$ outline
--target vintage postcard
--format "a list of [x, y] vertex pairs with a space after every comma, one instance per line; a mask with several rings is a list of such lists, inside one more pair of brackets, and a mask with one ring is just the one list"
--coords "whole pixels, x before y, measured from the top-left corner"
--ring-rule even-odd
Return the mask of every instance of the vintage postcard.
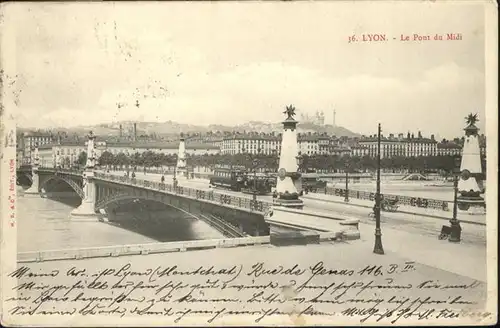
[[497, 322], [497, 153], [498, 25], [496, 4], [492, 1], [264, 1], [180, 2], [114, 2], [0, 3], [1, 207], [1, 324], [8, 326], [143, 326], [484, 325]]

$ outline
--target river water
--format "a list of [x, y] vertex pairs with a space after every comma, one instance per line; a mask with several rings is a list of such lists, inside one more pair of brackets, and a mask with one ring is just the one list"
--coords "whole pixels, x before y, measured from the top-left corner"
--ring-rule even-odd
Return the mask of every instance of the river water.
[[160, 207], [152, 213], [143, 210], [148, 204], [128, 204], [111, 217], [117, 220], [113, 223], [106, 223], [95, 220], [89, 221], [74, 220], [71, 216], [70, 212], [82, 202], [77, 197], [51, 198], [42, 198], [37, 195], [26, 195], [23, 188], [18, 186], [17, 195], [17, 220], [18, 252], [94, 247], [172, 241], [222, 238], [223, 236], [204, 222], [181, 213], [170, 211]]

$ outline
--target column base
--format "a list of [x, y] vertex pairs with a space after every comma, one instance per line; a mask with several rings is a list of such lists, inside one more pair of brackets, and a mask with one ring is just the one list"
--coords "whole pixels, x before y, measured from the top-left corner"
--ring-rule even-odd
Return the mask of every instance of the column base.
[[71, 216], [76, 218], [79, 219], [83, 219], [86, 221], [90, 220], [93, 221], [98, 221], [98, 215], [95, 211], [94, 204], [90, 203], [82, 203], [82, 204], [71, 212]]
[[304, 205], [302, 200], [300, 199], [290, 200], [277, 198], [273, 201], [273, 205], [278, 206], [280, 206], [290, 208], [295, 208], [302, 209]]

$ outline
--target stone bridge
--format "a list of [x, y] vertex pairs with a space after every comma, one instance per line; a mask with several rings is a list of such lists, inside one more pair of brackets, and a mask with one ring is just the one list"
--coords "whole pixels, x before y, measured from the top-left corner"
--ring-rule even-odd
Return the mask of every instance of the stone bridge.
[[253, 236], [264, 235], [269, 235], [269, 224], [265, 222], [265, 217], [271, 210], [270, 205], [265, 202], [208, 191], [151, 181], [132, 178], [125, 176], [118, 176], [95, 170], [74, 170], [57, 168], [36, 167], [30, 168], [20, 168], [17, 173], [19, 177], [25, 178], [31, 182], [31, 186], [25, 194], [36, 194], [48, 192], [57, 184], [65, 182], [82, 200], [81, 205], [72, 212], [72, 216], [78, 216], [96, 220], [99, 213], [106, 212], [110, 207], [117, 206], [121, 201], [146, 200], [161, 203], [191, 215], [205, 221], [212, 225], [224, 228], [236, 237], [238, 230], [241, 236], [249, 235]]
[[[18, 184], [24, 185], [28, 180], [31, 188], [27, 190], [28, 194], [32, 193], [37, 194], [41, 192], [43, 193], [51, 190], [57, 185], [63, 183], [67, 184], [82, 200], [85, 196], [83, 189], [83, 177], [84, 173], [83, 170], [74, 170], [64, 169], [46, 168], [40, 167], [35, 169], [23, 167], [17, 170], [17, 178]], [[33, 170], [37, 170], [37, 174], [33, 174]], [[35, 175], [35, 181], [33, 180]]]

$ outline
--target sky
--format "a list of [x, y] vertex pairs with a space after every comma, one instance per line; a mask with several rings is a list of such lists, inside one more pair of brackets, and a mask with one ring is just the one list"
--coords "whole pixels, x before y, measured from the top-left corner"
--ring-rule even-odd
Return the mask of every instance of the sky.
[[[462, 136], [466, 115], [471, 112], [480, 114], [479, 128], [484, 129], [485, 103], [484, 10], [481, 5], [439, 4], [430, 2], [379, 4], [344, 2], [238, 2], [136, 3], [25, 3], [9, 4], [5, 13], [2, 43], [3, 65], [8, 76], [17, 76], [11, 86], [19, 95], [15, 111], [18, 125], [31, 127], [72, 126], [115, 122], [124, 120], [165, 121], [204, 125], [211, 124], [237, 125], [252, 120], [278, 122], [282, 120], [284, 107], [293, 103], [299, 115], [324, 111], [327, 123], [331, 124], [336, 109], [336, 123], [355, 132], [368, 135], [376, 133], [378, 121], [388, 133], [413, 131], [445, 137]], [[462, 41], [399, 42], [402, 34], [412, 37], [414, 33], [428, 35], [462, 33]], [[347, 43], [350, 35], [385, 34], [389, 41]]]

